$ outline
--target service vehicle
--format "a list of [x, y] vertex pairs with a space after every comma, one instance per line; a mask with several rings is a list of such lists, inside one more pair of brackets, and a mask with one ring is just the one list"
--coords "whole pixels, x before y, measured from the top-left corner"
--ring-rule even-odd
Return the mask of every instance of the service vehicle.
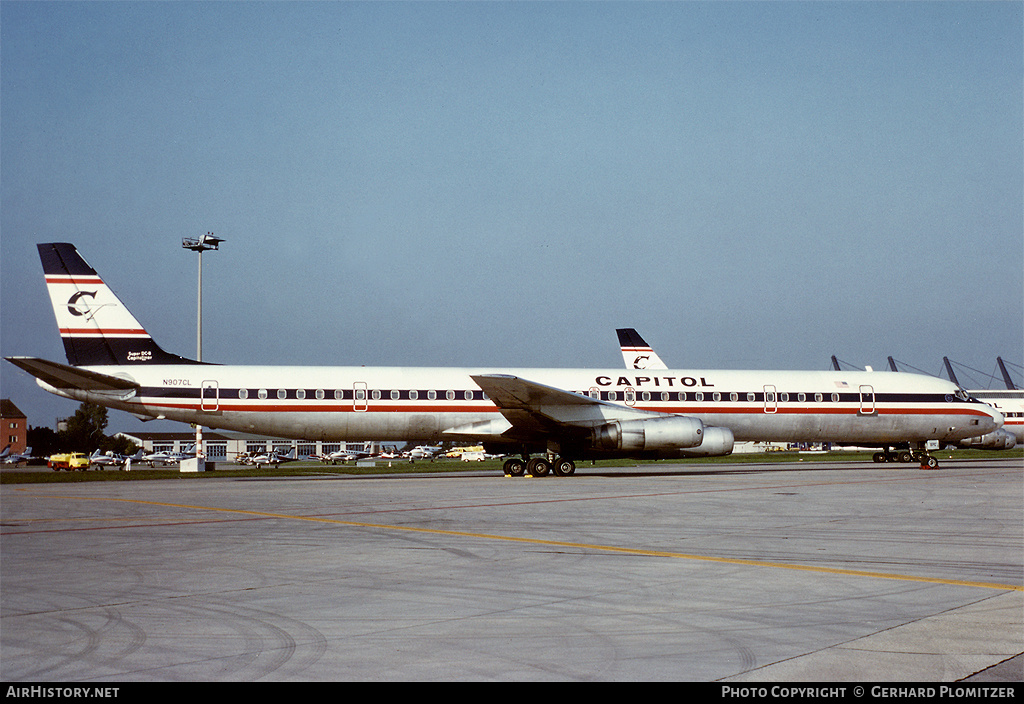
[[91, 462], [89, 457], [85, 453], [77, 452], [72, 453], [65, 453], [53, 455], [48, 458], [47, 466], [56, 471], [64, 470], [71, 471], [79, 470], [86, 471], [89, 467]]

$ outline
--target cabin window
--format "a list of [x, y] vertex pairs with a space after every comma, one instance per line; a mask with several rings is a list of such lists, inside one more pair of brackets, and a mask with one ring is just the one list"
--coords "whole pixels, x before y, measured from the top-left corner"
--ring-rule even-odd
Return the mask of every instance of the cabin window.
[[840, 398], [838, 393], [834, 392], [831, 394], [831, 398], [833, 402], [838, 402]]
[[821, 402], [823, 397], [821, 393], [816, 393], [815, 396], [815, 402]]
[[264, 400], [268, 398], [268, 391], [265, 389], [259, 389], [258, 394], [258, 398], [262, 400]]
[[277, 395], [278, 399], [285, 399], [287, 396], [287, 391], [284, 389], [280, 389], [277, 391]]
[[342, 400], [343, 398], [343, 391], [339, 389], [335, 389], [333, 395], [335, 400]]
[[754, 402], [756, 397], [754, 393], [752, 392], [748, 392], [747, 395], [747, 401]]
[[713, 392], [713, 400], [717, 402], [721, 400], [721, 393], [717, 392]]
[[306, 391], [303, 389], [298, 389], [296, 392], [296, 398], [302, 400], [300, 399], [305, 399], [306, 395]]
[[376, 389], [371, 392], [371, 398], [374, 400], [380, 400], [381, 396], [381, 391]]
[[393, 390], [390, 392], [390, 396], [392, 400], [399, 400], [400, 396], [400, 392], [397, 390]]
[[248, 398], [248, 390], [246, 389], [239, 389], [238, 394], [238, 398], [243, 400]]
[[695, 396], [695, 400], [700, 402], [704, 400], [704, 396], [703, 392], [696, 392]]
[[437, 394], [435, 390], [428, 390], [427, 392], [427, 396], [428, 400], [436, 400], [437, 396]]
[[412, 400], [417, 400], [419, 395], [417, 390], [410, 390], [409, 393], [409, 399]]
[[[323, 400], [325, 397], [325, 391], [322, 389], [317, 389], [315, 393], [315, 397], [319, 400]], [[311, 454], [313, 453], [309, 453], [307, 454]]]
[[806, 397], [805, 393], [801, 392], [799, 393], [798, 394], [798, 402], [804, 402], [806, 401]]
[[455, 398], [455, 393], [453, 390], [450, 390], [446, 391], [446, 399], [450, 401], [454, 400]]
[[730, 400], [733, 401], [737, 401], [738, 399], [738, 394], [735, 392], [731, 392], [730, 396]]

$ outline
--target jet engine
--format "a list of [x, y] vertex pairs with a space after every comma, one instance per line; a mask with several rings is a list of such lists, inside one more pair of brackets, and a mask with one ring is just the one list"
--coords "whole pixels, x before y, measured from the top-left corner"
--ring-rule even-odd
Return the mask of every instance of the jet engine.
[[637, 452], [696, 447], [702, 444], [704, 433], [704, 425], [699, 419], [681, 416], [665, 416], [651, 419], [620, 421], [605, 424], [594, 429], [593, 444], [595, 448], [606, 451], [618, 451]]
[[701, 457], [724, 456], [731, 454], [734, 447], [734, 436], [732, 431], [728, 428], [708, 426], [704, 428], [704, 438], [700, 446], [691, 448], [679, 448], [676, 455], [681, 458], [690, 457]]
[[998, 450], [1012, 449], [1016, 444], [1016, 438], [1014, 434], [1004, 429], [999, 429], [982, 436], [966, 439], [959, 442], [958, 446], [964, 448]]

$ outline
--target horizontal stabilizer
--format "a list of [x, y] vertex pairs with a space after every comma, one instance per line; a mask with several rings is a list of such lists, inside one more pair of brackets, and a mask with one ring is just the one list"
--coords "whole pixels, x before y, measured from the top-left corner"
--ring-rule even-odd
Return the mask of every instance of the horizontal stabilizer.
[[95, 392], [120, 392], [137, 390], [140, 386], [133, 381], [76, 367], [31, 357], [7, 357], [6, 359], [43, 382], [57, 389], [74, 389]]

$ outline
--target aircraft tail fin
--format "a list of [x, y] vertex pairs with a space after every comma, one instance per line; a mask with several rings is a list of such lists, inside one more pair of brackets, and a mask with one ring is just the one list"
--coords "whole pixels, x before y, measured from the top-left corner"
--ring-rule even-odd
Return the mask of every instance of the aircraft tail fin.
[[158, 364], [186, 364], [199, 362], [166, 352], [157, 344], [81, 255], [73, 244], [65, 243], [37, 244], [49, 293], [68, 361], [72, 366]]
[[653, 350], [634, 329], [617, 329], [617, 334], [626, 368], [639, 369], [667, 369], [667, 367]]

